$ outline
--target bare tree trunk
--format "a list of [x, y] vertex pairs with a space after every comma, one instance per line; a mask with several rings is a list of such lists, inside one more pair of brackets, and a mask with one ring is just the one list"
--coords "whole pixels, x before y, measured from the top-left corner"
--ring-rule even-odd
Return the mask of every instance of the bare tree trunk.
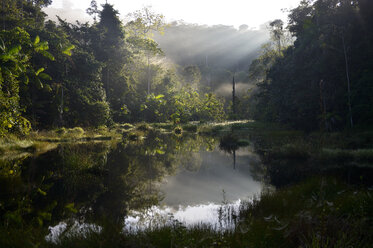
[[233, 153], [233, 168], [235, 171], [236, 167], [236, 151], [234, 148]]
[[59, 118], [58, 125], [61, 127], [63, 127], [63, 107], [64, 109], [63, 105], [64, 105], [63, 99], [64, 97], [63, 86], [61, 83], [61, 99], [59, 107], [58, 106]]
[[236, 101], [235, 86], [235, 79], [233, 75], [232, 88], [233, 86], [232, 95], [232, 106], [233, 118], [236, 119], [235, 114], [236, 116], [236, 103], [235, 99]]
[[352, 129], [354, 125], [353, 120], [352, 113], [351, 100], [351, 96], [350, 83], [349, 70], [347, 56], [346, 48], [345, 43], [344, 37], [342, 34], [343, 52], [344, 50], [345, 66], [346, 73], [348, 88], [348, 104], [350, 119], [350, 124]]
[[150, 92], [150, 60], [149, 56], [150, 57], [149, 53], [147, 53], [147, 93], [149, 96]]
[[321, 130], [323, 125], [324, 125], [325, 131], [328, 131], [328, 125], [326, 117], [326, 104], [324, 92], [324, 83], [323, 79], [321, 79], [319, 84], [320, 92], [320, 109], [322, 117], [320, 125]]

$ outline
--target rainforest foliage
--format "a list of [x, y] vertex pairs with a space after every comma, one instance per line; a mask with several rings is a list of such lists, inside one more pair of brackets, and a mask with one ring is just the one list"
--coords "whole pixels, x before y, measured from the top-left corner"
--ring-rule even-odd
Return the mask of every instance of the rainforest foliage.
[[[93, 23], [70, 23], [59, 18], [57, 22], [47, 20], [42, 8], [51, 4], [50, 0], [27, 1], [23, 0], [1, 0], [0, 63], [0, 136], [10, 132], [26, 133], [32, 128], [37, 129], [74, 126], [93, 127], [129, 122], [159, 122], [218, 121], [229, 117], [233, 119], [254, 119], [269, 122], [279, 122], [297, 129], [335, 131], [347, 128], [370, 126], [373, 122], [372, 104], [373, 56], [371, 27], [373, 6], [370, 0], [305, 0], [289, 12], [289, 23], [276, 19], [268, 24], [271, 39], [267, 44], [268, 35], [263, 30], [253, 31], [243, 25], [237, 30], [232, 27], [220, 25], [210, 27], [176, 22], [166, 24], [163, 16], [145, 8], [129, 15], [125, 23], [120, 20], [118, 11], [110, 4], [99, 5], [93, 0], [87, 11], [93, 18]], [[231, 105], [231, 83], [234, 75], [238, 86], [234, 114]], [[256, 59], [259, 43], [263, 43], [261, 55]]]
[[[372, 46], [373, 42], [372, 30], [373, 20], [373, 2], [369, 0], [318, 0], [316, 1], [302, 1], [299, 6], [290, 12], [287, 29], [279, 22], [271, 24], [272, 42], [267, 47], [272, 45], [272, 49], [265, 49], [261, 57], [254, 61], [250, 68], [251, 76], [258, 86], [249, 102], [251, 103], [251, 117], [263, 120], [288, 124], [295, 128], [309, 131], [319, 129], [329, 131], [333, 131], [360, 126], [371, 126], [373, 122], [373, 50]], [[288, 31], [295, 41], [293, 45], [287, 46], [282, 41]]]
[[195, 120], [221, 120], [225, 118], [222, 100], [210, 92], [202, 91], [197, 87], [193, 87], [189, 81], [191, 75], [179, 73], [176, 65], [162, 62], [164, 56], [163, 52], [152, 37], [152, 32], [161, 32], [166, 25], [163, 17], [146, 8], [132, 14], [132, 19], [125, 24], [118, 18], [119, 14], [111, 4], [103, 4], [100, 9], [94, 0], [86, 12], [94, 17], [94, 23], [69, 23], [59, 18], [58, 24], [47, 19], [41, 8], [49, 5], [51, 1], [2, 0], [1, 17], [2, 28], [0, 34], [0, 117], [0, 136], [10, 132], [27, 133], [31, 127], [38, 129], [62, 126], [94, 126], [109, 125], [114, 122], [165, 121], [183, 122]]

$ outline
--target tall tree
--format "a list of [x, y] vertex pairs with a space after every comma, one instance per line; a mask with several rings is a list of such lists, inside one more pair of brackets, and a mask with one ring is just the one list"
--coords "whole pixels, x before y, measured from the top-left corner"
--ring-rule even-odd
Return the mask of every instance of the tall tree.
[[129, 18], [132, 19], [128, 24], [127, 22], [127, 27], [130, 32], [130, 42], [136, 47], [144, 52], [146, 56], [146, 64], [147, 62], [146, 72], [147, 94], [150, 94], [151, 90], [151, 85], [152, 81], [151, 74], [151, 58], [158, 55], [162, 55], [163, 51], [159, 48], [158, 44], [154, 41], [153, 36], [155, 32], [159, 33], [163, 33], [165, 26], [164, 16], [153, 12], [150, 7], [144, 7], [144, 8], [131, 14], [129, 14]]
[[128, 88], [128, 78], [123, 73], [123, 69], [128, 59], [129, 54], [125, 44], [125, 35], [123, 26], [118, 16], [118, 12], [114, 9], [113, 5], [108, 4], [104, 4], [99, 14], [100, 20], [97, 24], [97, 28], [100, 34], [94, 41], [94, 53], [97, 60], [103, 63], [103, 66], [101, 79], [103, 83], [107, 98], [113, 111], [115, 119], [117, 118], [121, 109], [125, 103], [125, 93]]

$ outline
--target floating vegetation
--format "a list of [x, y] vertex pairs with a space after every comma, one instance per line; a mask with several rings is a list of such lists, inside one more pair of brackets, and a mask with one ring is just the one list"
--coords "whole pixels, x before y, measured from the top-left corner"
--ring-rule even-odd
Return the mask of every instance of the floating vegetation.
[[149, 131], [151, 128], [151, 126], [147, 123], [143, 122], [138, 124], [137, 123], [136, 128], [137, 130], [145, 132]]

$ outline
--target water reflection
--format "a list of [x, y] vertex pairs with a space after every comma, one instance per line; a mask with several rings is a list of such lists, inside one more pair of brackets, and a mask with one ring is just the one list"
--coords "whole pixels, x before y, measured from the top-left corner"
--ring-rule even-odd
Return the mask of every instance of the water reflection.
[[186, 206], [180, 205], [177, 208], [168, 206], [154, 206], [144, 211], [133, 211], [125, 220], [125, 230], [130, 231], [135, 231], [142, 230], [146, 228], [153, 228], [159, 226], [170, 224], [176, 221], [187, 226], [193, 226], [202, 224], [210, 226], [216, 230], [232, 228], [235, 224], [227, 221], [228, 220], [221, 215], [219, 219], [219, 214], [228, 217], [228, 211], [232, 212], [233, 211], [237, 212], [241, 202], [241, 200], [236, 201], [228, 204], [219, 204], [213, 203], [190, 206], [191, 205]]
[[141, 214], [152, 209], [153, 215], [151, 222], [157, 222], [156, 214], [170, 217], [166, 221], [177, 220], [186, 224], [193, 224], [201, 222], [216, 224], [221, 203], [225, 201], [237, 205], [240, 199], [244, 199], [260, 192], [262, 173], [260, 161], [256, 155], [250, 152], [247, 147], [236, 150], [236, 170], [233, 170], [233, 162], [231, 154], [221, 151], [217, 148], [219, 140], [212, 137], [204, 137], [193, 135], [176, 136], [150, 132], [144, 140], [131, 141], [126, 140], [97, 143], [71, 144], [60, 144], [55, 150], [36, 156], [13, 160], [1, 160], [0, 181], [0, 206], [1, 230], [38, 229], [42, 238], [56, 230], [79, 230], [93, 226], [99, 228], [100, 232], [109, 232], [123, 229], [126, 222], [130, 227], [140, 223]]
[[[167, 223], [167, 218], [181, 222], [187, 225], [193, 225], [202, 223], [211, 225], [215, 227], [222, 227], [219, 223], [219, 209], [226, 208], [237, 209], [241, 200], [247, 200], [251, 197], [260, 193], [263, 186], [261, 181], [255, 180], [252, 175], [256, 172], [254, 169], [260, 167], [260, 159], [247, 148], [239, 148], [236, 152], [235, 160], [236, 164], [236, 170], [232, 166], [232, 157], [229, 153], [223, 152], [217, 149], [211, 152], [202, 151], [198, 153], [191, 154], [198, 162], [198, 166], [192, 166], [193, 170], [188, 166], [180, 166], [174, 175], [167, 176], [160, 187], [160, 191], [164, 194], [164, 199], [161, 201], [160, 206], [154, 206], [141, 213], [137, 211], [125, 219], [130, 229], [137, 229], [137, 225], [141, 227], [149, 227], [154, 221], [155, 217], [158, 217], [157, 223]], [[257, 173], [256, 178], [261, 177]]]
[[174, 175], [167, 178], [165, 183], [161, 186], [161, 190], [165, 195], [163, 203], [169, 206], [187, 205], [191, 205], [211, 203], [221, 203], [223, 200], [223, 189], [225, 193], [225, 199], [230, 202], [245, 198], [251, 196], [260, 192], [261, 186], [261, 182], [255, 181], [252, 176], [251, 165], [255, 163], [259, 163], [258, 158], [246, 152], [247, 148], [241, 148], [237, 154], [236, 171], [232, 167], [232, 157], [228, 154], [217, 150], [212, 152], [200, 152], [201, 164], [197, 170], [191, 171], [179, 166], [178, 172]]

